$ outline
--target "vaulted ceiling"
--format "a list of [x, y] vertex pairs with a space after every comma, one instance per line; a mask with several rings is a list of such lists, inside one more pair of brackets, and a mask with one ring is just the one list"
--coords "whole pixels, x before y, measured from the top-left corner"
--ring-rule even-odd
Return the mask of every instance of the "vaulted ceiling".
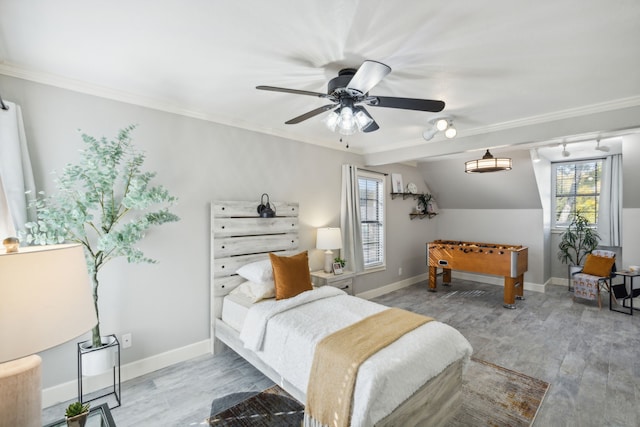
[[[640, 126], [640, 3], [636, 0], [562, 0], [553, 2], [498, 0], [458, 2], [441, 0], [359, 1], [329, 0], [318, 1], [209, 1], [149, 0], [100, 2], [73, 0], [0, 0], [0, 73], [305, 142], [343, 149], [348, 142], [350, 149], [364, 154], [370, 164], [398, 161], [416, 161], [493, 147], [537, 143], [570, 134], [613, 132]], [[444, 113], [453, 116], [459, 137], [446, 141], [441, 134], [427, 143], [422, 136], [428, 122], [438, 114], [373, 107], [368, 109], [381, 127], [377, 132], [343, 137], [326, 129], [319, 116], [291, 126], [283, 122], [325, 104], [325, 100], [308, 96], [255, 90], [256, 85], [270, 85], [325, 93], [327, 82], [343, 68], [359, 66], [365, 58], [382, 62], [392, 67], [392, 72], [369, 93], [376, 95], [437, 99], [446, 101]]]

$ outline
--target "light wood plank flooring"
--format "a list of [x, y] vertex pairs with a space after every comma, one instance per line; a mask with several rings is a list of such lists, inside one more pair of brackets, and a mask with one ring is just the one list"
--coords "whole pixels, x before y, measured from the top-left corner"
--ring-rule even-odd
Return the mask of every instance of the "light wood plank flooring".
[[[633, 316], [608, 311], [608, 294], [603, 294], [603, 308], [599, 311], [596, 303], [580, 300], [574, 302], [564, 286], [549, 286], [546, 293], [525, 292], [526, 300], [517, 302], [517, 310], [502, 309], [502, 287], [454, 279], [453, 287], [438, 286], [438, 293], [428, 293], [424, 282], [374, 299], [382, 304], [399, 307], [431, 316], [456, 328], [470, 341], [474, 349], [474, 356], [549, 382], [551, 386], [536, 420], [535, 426], [640, 426], [640, 310]], [[202, 356], [123, 383], [123, 405], [111, 411], [118, 426], [205, 426], [212, 400], [230, 393], [268, 388], [271, 382], [233, 352], [227, 351], [215, 357]], [[64, 414], [65, 403], [43, 410], [43, 423], [52, 421]]]

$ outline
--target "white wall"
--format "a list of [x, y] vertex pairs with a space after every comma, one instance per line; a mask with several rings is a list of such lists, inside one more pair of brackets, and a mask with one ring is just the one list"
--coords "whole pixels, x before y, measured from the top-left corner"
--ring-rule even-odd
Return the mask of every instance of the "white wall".
[[[182, 221], [151, 230], [140, 245], [147, 256], [159, 260], [158, 264], [128, 264], [122, 259], [113, 260], [101, 273], [100, 306], [103, 333], [133, 333], [133, 347], [122, 351], [122, 364], [143, 363], [149, 358], [202, 342], [209, 337], [209, 272], [210, 200], [255, 200], [257, 207], [262, 193], [268, 193], [272, 201], [283, 200], [300, 202], [300, 249], [309, 249], [312, 269], [321, 269], [324, 255], [315, 248], [316, 227], [339, 226], [341, 165], [348, 162], [362, 166], [362, 157], [341, 149], [334, 150], [157, 111], [0, 75], [3, 98], [21, 105], [38, 189], [54, 190], [52, 171], [62, 169], [66, 163], [76, 160], [82, 144], [77, 129], [98, 137], [112, 137], [123, 127], [133, 123], [139, 126], [133, 133], [134, 145], [147, 153], [146, 169], [157, 172], [156, 182], [165, 185], [179, 200], [175, 210]], [[410, 220], [408, 215], [414, 202], [391, 200], [387, 191], [388, 254], [386, 271], [365, 275], [356, 279], [355, 290], [359, 293], [424, 274], [424, 245], [434, 232], [434, 223], [427, 220]], [[72, 342], [43, 352], [43, 385], [45, 389], [76, 379], [76, 344]], [[375, 169], [389, 173], [402, 173], [406, 183], [413, 180], [422, 192], [426, 188], [416, 168], [405, 165], [389, 165]], [[397, 275], [401, 266], [404, 274]]]
[[528, 272], [523, 276], [526, 284], [541, 285], [545, 283], [544, 272], [543, 252], [544, 238], [541, 232], [543, 220], [541, 209], [523, 209], [503, 210], [481, 209], [443, 209], [442, 214], [438, 216], [438, 224], [437, 239], [456, 240], [528, 246]]

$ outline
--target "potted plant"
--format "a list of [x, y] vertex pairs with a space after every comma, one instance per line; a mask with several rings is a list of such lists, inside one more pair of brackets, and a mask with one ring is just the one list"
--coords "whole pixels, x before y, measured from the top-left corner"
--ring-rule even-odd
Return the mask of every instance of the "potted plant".
[[88, 269], [93, 285], [93, 300], [99, 323], [92, 329], [92, 339], [89, 348], [97, 349], [104, 344], [101, 334], [98, 302], [99, 272], [111, 260], [118, 257], [125, 257], [129, 263], [147, 262], [152, 264], [156, 261], [145, 257], [142, 251], [135, 246], [151, 227], [180, 220], [175, 214], [169, 212], [169, 208], [176, 200], [164, 187], [150, 185], [155, 173], [141, 171], [146, 155], [134, 149], [130, 134], [136, 127], [132, 125], [119, 131], [117, 137], [110, 140], [104, 137], [98, 139], [83, 133], [81, 137], [85, 145], [78, 163], [67, 165], [56, 181], [57, 193], [46, 198], [43, 193], [29, 204], [37, 209], [37, 221], [26, 223], [26, 242], [40, 245], [61, 243], [67, 241], [80, 243], [84, 246]]
[[431, 204], [431, 202], [433, 198], [431, 194], [427, 193], [423, 193], [423, 194], [418, 195], [418, 212], [423, 213], [429, 213], [433, 211]]
[[591, 227], [588, 218], [578, 210], [573, 216], [566, 230], [562, 233], [557, 256], [560, 261], [568, 265], [569, 277], [569, 287], [570, 289], [571, 278], [574, 272], [579, 271], [580, 267], [583, 263], [587, 254], [592, 252], [598, 245], [600, 238], [595, 228]]
[[600, 238], [595, 228], [591, 227], [588, 219], [578, 210], [575, 214], [566, 230], [562, 234], [559, 246], [558, 257], [560, 261], [566, 264], [577, 266], [582, 265], [587, 254], [592, 252], [598, 245]]
[[339, 257], [335, 257], [337, 258], [334, 258], [334, 263], [338, 263], [340, 264], [342, 268], [344, 268], [346, 264], [346, 260]]
[[88, 417], [90, 405], [89, 403], [83, 404], [80, 402], [74, 402], [69, 405], [66, 409], [65, 414], [67, 425], [69, 427], [84, 427]]

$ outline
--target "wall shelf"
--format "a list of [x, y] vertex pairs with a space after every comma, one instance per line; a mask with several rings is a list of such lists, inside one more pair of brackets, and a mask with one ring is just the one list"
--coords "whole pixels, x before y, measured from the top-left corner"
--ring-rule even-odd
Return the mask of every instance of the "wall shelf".
[[401, 196], [403, 199], [403, 200], [407, 198], [412, 198], [415, 200], [421, 194], [415, 193], [396, 193], [392, 192], [391, 195], [392, 200], [396, 198]]
[[426, 217], [430, 218], [429, 219], [437, 215], [437, 213], [433, 212], [431, 213], [410, 213], [409, 215], [411, 220], [415, 219], [416, 218], [422, 219]]

